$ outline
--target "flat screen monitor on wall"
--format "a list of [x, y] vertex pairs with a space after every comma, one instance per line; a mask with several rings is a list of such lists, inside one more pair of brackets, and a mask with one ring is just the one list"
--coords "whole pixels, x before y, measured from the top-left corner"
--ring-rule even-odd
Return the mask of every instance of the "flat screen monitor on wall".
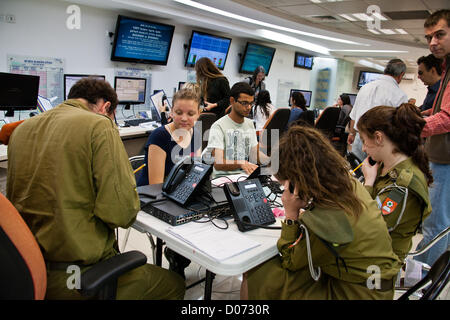
[[111, 60], [118, 61], [153, 64], [160, 65], [166, 65], [168, 59], [175, 26], [126, 17], [119, 15], [116, 26], [111, 56]]
[[296, 92], [301, 92], [303, 95], [306, 101], [306, 107], [310, 107], [312, 93], [313, 92], [309, 90], [291, 89], [290, 91], [289, 102], [289, 106], [291, 106], [291, 98], [293, 93]]
[[146, 79], [144, 78], [119, 77], [115, 77], [114, 88], [117, 94], [118, 98], [120, 104], [126, 105], [127, 110], [131, 104], [145, 104], [146, 86]]
[[97, 75], [77, 74], [64, 74], [64, 78], [63, 76], [64, 82], [63, 86], [64, 88], [64, 99], [67, 100], [71, 87], [78, 81], [83, 78], [89, 77], [93, 77], [98, 79], [105, 80], [105, 76], [103, 75]]
[[239, 71], [241, 73], [252, 74], [258, 66], [263, 66], [266, 71], [266, 75], [268, 75], [273, 59], [276, 49], [253, 43], [248, 42], [245, 50]]
[[367, 71], [360, 71], [358, 81], [357, 87], [358, 89], [370, 82], [379, 79], [382, 75], [382, 73], [373, 72]]
[[228, 54], [231, 42], [230, 38], [221, 37], [197, 31], [193, 31], [190, 42], [188, 54], [185, 63], [186, 67], [194, 67], [196, 62], [202, 57], [206, 57], [210, 59], [220, 70], [224, 69]]
[[311, 70], [313, 66], [313, 57], [302, 54], [298, 52], [295, 53], [294, 67], [302, 68]]
[[14, 111], [25, 110], [33, 110], [37, 108], [37, 104], [39, 89], [39, 82], [40, 78], [39, 76], [19, 74], [9, 73], [4, 73], [0, 72], [0, 110], [6, 110], [5, 117], [14, 117]]
[[351, 105], [353, 106], [355, 102], [357, 94], [348, 93], [344, 93], [344, 94], [349, 96]]

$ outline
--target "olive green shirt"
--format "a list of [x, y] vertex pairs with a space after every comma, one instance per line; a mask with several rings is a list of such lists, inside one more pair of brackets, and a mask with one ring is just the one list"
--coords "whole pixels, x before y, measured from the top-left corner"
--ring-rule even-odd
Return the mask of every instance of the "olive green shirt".
[[[355, 180], [355, 193], [365, 206], [363, 211], [358, 218], [347, 214], [341, 209], [327, 209], [316, 207], [303, 213], [299, 218], [299, 222], [305, 224], [309, 231], [312, 262], [315, 268], [320, 267], [322, 272], [341, 282], [340, 287], [346, 282], [364, 285], [368, 278], [372, 275], [369, 266], [379, 266], [381, 279], [390, 280], [399, 272], [400, 262], [398, 258], [393, 252], [389, 235], [376, 203], [370, 196], [361, 184]], [[282, 267], [291, 271], [301, 272], [305, 278], [305, 282], [311, 278], [308, 268], [307, 242], [305, 234], [296, 245], [291, 246], [300, 235], [300, 229], [296, 224], [288, 225], [283, 223], [281, 236], [277, 243], [281, 258]], [[316, 234], [321, 234], [321, 238], [330, 243], [345, 262], [347, 271], [341, 261], [338, 268], [335, 257], [332, 253], [319, 238]], [[316, 220], [322, 222], [322, 224], [311, 225], [309, 215], [314, 215]], [[333, 245], [335, 243], [345, 242], [351, 239], [347, 244]]]
[[[396, 181], [397, 185], [408, 188], [408, 194], [403, 215], [397, 227], [390, 232], [394, 252], [395, 252], [403, 262], [407, 254], [411, 250], [412, 244], [412, 239], [416, 232], [419, 225], [431, 212], [431, 207], [426, 179], [423, 173], [414, 163], [411, 157], [399, 163], [384, 175], [381, 174], [382, 170], [382, 166], [380, 166], [378, 174], [373, 187], [366, 186], [367, 191], [371, 194], [372, 198], [377, 200], [380, 206], [390, 194], [390, 189], [380, 194], [379, 193], [382, 189], [390, 185]], [[399, 217], [402, 207], [402, 203], [398, 203], [395, 209], [392, 213], [385, 215], [381, 214], [381, 208], [378, 213], [382, 215], [389, 229], [395, 226]]]
[[139, 210], [139, 202], [134, 175], [116, 126], [110, 118], [92, 112], [82, 103], [77, 100], [68, 100], [55, 108], [42, 114], [26, 120], [12, 134], [8, 149], [7, 196], [21, 214], [35, 236], [47, 261], [62, 262], [75, 262], [88, 265], [116, 254], [114, 247], [115, 242], [114, 227], [129, 227], [134, 221]]

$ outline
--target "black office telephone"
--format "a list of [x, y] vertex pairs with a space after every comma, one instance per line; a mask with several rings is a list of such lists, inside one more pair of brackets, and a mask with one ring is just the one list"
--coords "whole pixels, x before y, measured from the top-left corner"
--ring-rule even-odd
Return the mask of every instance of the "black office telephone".
[[185, 206], [195, 192], [205, 181], [210, 175], [212, 171], [212, 166], [199, 162], [185, 159], [191, 157], [185, 157], [179, 161], [172, 169], [164, 182], [162, 187], [163, 195], [183, 206]]
[[276, 221], [260, 182], [259, 179], [251, 179], [227, 184], [224, 187], [225, 194], [229, 203], [232, 204], [232, 209], [234, 218], [239, 230], [243, 232], [257, 228], [258, 226], [262, 226], [274, 223]]

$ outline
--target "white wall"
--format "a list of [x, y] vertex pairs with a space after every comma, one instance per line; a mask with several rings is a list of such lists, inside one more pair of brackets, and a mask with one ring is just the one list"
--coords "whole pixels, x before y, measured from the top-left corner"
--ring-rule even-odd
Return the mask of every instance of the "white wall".
[[[192, 29], [200, 30], [171, 21], [129, 12], [120, 12], [84, 6], [80, 6], [81, 10], [81, 30], [69, 30], [66, 26], [66, 21], [69, 16], [66, 12], [66, 8], [71, 4], [53, 0], [0, 0], [0, 14], [14, 14], [17, 23], [0, 22], [0, 37], [2, 45], [0, 49], [0, 71], [8, 72], [6, 54], [62, 58], [65, 62], [65, 73], [95, 74], [104, 74], [109, 82], [113, 84], [115, 69], [133, 66], [149, 70], [152, 75], [151, 90], [163, 88], [170, 97], [180, 81], [186, 81], [188, 73], [191, 69], [184, 67], [185, 53], [184, 44], [188, 44]], [[130, 16], [175, 25], [175, 30], [167, 66], [160, 66], [141, 64], [134, 64], [110, 61], [111, 45], [112, 40], [107, 34], [114, 31], [118, 13]], [[271, 94], [272, 102], [277, 100], [278, 79], [300, 81], [303, 89], [309, 89], [309, 77], [310, 71], [293, 67], [295, 50], [291, 50], [274, 45], [276, 51], [269, 75], [266, 79], [266, 87]], [[247, 39], [232, 37], [232, 41], [224, 72], [231, 85], [247, 76], [238, 72], [240, 64], [239, 54], [243, 53]], [[221, 36], [220, 32], [208, 31]]]

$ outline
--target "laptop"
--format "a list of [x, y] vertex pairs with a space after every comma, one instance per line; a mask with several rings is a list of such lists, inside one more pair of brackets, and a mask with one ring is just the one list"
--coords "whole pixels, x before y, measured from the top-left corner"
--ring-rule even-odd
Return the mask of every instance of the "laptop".
[[46, 111], [50, 110], [54, 107], [53, 106], [49, 99], [46, 98], [39, 95], [38, 94], [37, 108], [40, 113], [42, 113]]

